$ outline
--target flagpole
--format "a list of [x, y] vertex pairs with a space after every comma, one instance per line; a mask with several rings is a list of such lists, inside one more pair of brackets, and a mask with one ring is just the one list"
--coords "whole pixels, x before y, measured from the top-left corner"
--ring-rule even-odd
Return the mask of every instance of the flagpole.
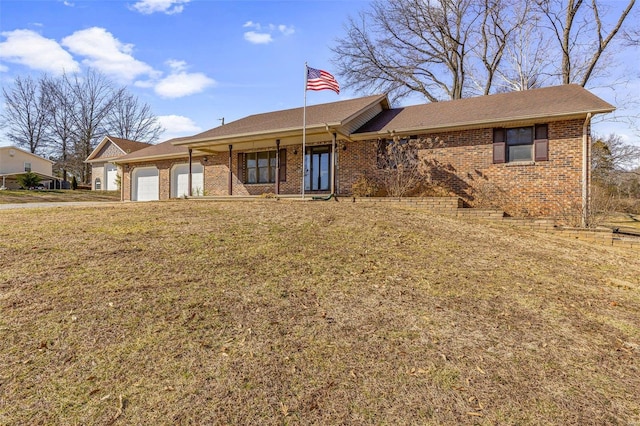
[[303, 120], [302, 150], [302, 181], [301, 190], [302, 198], [305, 199], [305, 187], [306, 165], [306, 114], [307, 92], [308, 66], [306, 61], [305, 62], [304, 95]]

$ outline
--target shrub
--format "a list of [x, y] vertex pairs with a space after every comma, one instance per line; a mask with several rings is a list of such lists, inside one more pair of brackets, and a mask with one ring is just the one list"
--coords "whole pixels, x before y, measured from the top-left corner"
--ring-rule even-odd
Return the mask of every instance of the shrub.
[[371, 197], [376, 195], [379, 190], [377, 183], [372, 179], [362, 175], [352, 184], [352, 195], [359, 197]]
[[17, 176], [18, 183], [19, 183], [23, 189], [27, 189], [35, 187], [40, 183], [41, 179], [37, 174], [30, 172]]

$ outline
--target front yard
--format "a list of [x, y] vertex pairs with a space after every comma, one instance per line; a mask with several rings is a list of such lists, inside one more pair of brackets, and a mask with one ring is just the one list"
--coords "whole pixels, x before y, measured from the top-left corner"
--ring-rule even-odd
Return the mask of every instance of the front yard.
[[470, 223], [425, 212], [356, 203], [275, 201], [223, 202], [178, 200], [170, 202], [110, 204], [93, 208], [0, 211], [0, 424], [575, 424], [640, 424], [640, 261], [637, 251], [602, 246], [500, 225]]
[[0, 190], [0, 204], [27, 203], [58, 202], [98, 201], [120, 201], [120, 191], [106, 191], [70, 190]]

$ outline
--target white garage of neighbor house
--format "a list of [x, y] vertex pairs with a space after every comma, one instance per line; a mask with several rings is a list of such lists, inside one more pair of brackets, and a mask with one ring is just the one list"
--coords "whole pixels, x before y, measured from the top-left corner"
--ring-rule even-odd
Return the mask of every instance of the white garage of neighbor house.
[[17, 180], [17, 176], [30, 172], [36, 174], [42, 179], [43, 183], [49, 181], [58, 180], [53, 175], [52, 169], [54, 162], [13, 146], [0, 147], [0, 189], [19, 189], [20, 186]]
[[115, 159], [145, 148], [151, 146], [150, 144], [136, 141], [109, 136], [105, 136], [85, 161], [92, 165], [92, 190], [112, 191], [119, 190], [119, 177], [120, 175], [118, 167], [114, 162]]

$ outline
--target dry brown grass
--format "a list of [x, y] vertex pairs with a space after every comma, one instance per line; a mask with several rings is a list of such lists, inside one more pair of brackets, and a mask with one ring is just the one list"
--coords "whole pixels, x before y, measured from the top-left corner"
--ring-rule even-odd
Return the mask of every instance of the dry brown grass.
[[422, 212], [343, 202], [298, 203], [290, 201], [221, 202], [183, 201], [128, 204], [95, 208], [0, 211], [0, 424], [581, 424], [638, 424], [640, 420], [640, 260], [636, 252], [520, 230], [467, 223]]
[[96, 201], [120, 201], [120, 191], [107, 191], [69, 190], [2, 190], [0, 193], [0, 204], [26, 203], [61, 202]]

